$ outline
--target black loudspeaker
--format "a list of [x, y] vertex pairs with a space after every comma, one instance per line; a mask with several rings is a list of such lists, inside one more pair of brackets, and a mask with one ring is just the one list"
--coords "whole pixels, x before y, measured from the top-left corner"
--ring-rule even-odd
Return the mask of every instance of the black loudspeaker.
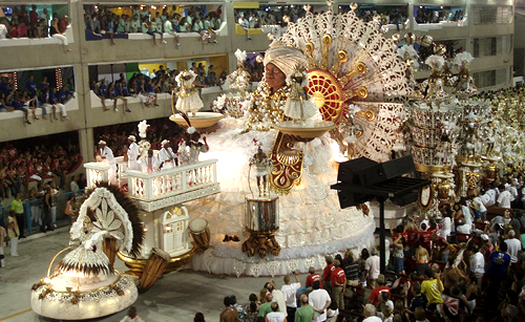
[[412, 191], [407, 194], [405, 194], [401, 196], [395, 197], [392, 199], [391, 199], [393, 203], [400, 206], [404, 206], [417, 201], [419, 194], [419, 190], [415, 191]]
[[414, 161], [411, 155], [395, 159], [379, 164], [372, 161], [374, 164], [358, 173], [361, 185], [369, 186], [397, 177], [401, 176], [407, 173], [413, 172], [415, 169]]
[[372, 199], [374, 197], [364, 194], [354, 193], [342, 190], [338, 190], [338, 197], [341, 209], [347, 208], [349, 207], [356, 206]]
[[363, 185], [360, 179], [360, 174], [366, 171], [372, 167], [377, 165], [377, 163], [371, 160], [364, 157], [361, 158], [344, 162], [339, 164], [338, 174], [337, 178], [338, 182], [349, 184], [359, 184]]

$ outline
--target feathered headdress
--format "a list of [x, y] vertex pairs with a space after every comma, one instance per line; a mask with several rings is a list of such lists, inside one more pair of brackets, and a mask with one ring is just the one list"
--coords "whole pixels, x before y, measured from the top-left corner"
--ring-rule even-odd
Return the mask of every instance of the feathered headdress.
[[464, 63], [466, 63], [468, 66], [474, 58], [469, 52], [463, 52], [457, 54], [454, 59], [454, 64], [460, 66]]
[[235, 55], [237, 59], [238, 63], [241, 63], [245, 61], [247, 56], [246, 51], [242, 51], [239, 49], [238, 48], [235, 52]]
[[442, 56], [436, 55], [431, 55], [425, 60], [425, 64], [432, 67], [433, 68], [437, 69], [441, 69], [443, 66], [445, 62], [445, 60]]

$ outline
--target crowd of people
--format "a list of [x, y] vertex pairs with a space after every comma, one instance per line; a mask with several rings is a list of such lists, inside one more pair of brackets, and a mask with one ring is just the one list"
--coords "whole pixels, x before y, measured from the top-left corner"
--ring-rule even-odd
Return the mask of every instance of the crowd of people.
[[58, 112], [62, 121], [68, 120], [65, 104], [71, 98], [76, 98], [72, 90], [66, 86], [52, 86], [45, 75], [39, 84], [36, 83], [34, 75], [30, 74], [25, 84], [19, 84], [16, 87], [14, 77], [0, 76], [0, 112], [11, 112], [17, 110], [23, 111], [25, 125], [26, 124], [30, 125], [29, 115], [31, 112], [33, 121], [40, 120], [36, 113], [38, 109], [41, 109], [41, 114], [43, 119], [47, 119], [49, 113], [52, 120], [58, 120], [57, 113]]
[[4, 199], [13, 198], [22, 192], [26, 197], [32, 196], [29, 187], [29, 183], [33, 181], [37, 181], [37, 186], [35, 189], [39, 191], [43, 189], [42, 185], [46, 179], [50, 179], [54, 186], [63, 190], [66, 190], [66, 176], [78, 168], [82, 161], [78, 144], [73, 143], [70, 141], [65, 145], [56, 144], [49, 146], [42, 144], [37, 144], [33, 146], [16, 146], [11, 143], [3, 144], [0, 148], [0, 200]]
[[[159, 65], [159, 69], [153, 69], [152, 73], [148, 76], [142, 73], [135, 73], [128, 81], [124, 73], [120, 73], [120, 78], [106, 85], [106, 79], [92, 80], [90, 88], [100, 99], [102, 103], [104, 111], [109, 110], [106, 103], [108, 99], [112, 101], [114, 109], [118, 111], [117, 104], [120, 99], [124, 104], [126, 112], [132, 112], [128, 107], [127, 97], [134, 97], [139, 98], [142, 104], [147, 107], [158, 106], [157, 97], [157, 93], [171, 93], [178, 86], [175, 79], [179, 72], [178, 70], [172, 70], [168, 68], [164, 68], [164, 65]], [[223, 71], [218, 78], [212, 64], [206, 69], [202, 63], [192, 63], [191, 69], [197, 76], [194, 85], [199, 89], [207, 87], [220, 86], [225, 82], [227, 75], [226, 71]]]
[[182, 13], [176, 6], [160, 5], [134, 5], [123, 11], [126, 13], [117, 14], [123, 6], [118, 7], [97, 5], [84, 5], [84, 18], [86, 29], [94, 35], [100, 37], [104, 34], [108, 34], [112, 45], [114, 45], [114, 35], [118, 34], [141, 33], [152, 35], [153, 41], [153, 46], [157, 45], [156, 38], [157, 34], [163, 44], [168, 43], [164, 39], [164, 33], [171, 34], [175, 37], [177, 47], [181, 47], [178, 33], [191, 32], [197, 32], [203, 37], [203, 41], [216, 42], [216, 35], [215, 31], [219, 29], [222, 23], [222, 10], [220, 5], [215, 11], [205, 12], [201, 6], [187, 6]]
[[27, 12], [25, 4], [20, 6], [4, 7], [9, 8], [12, 12], [6, 14], [4, 19], [0, 19], [0, 39], [34, 38], [38, 39], [45, 38], [53, 38], [58, 40], [64, 47], [65, 51], [71, 52], [65, 32], [70, 26], [68, 16], [59, 17], [56, 11], [51, 17], [48, 8], [36, 5], [31, 5], [31, 11]]
[[[419, 322], [446, 321], [523, 321], [525, 317], [525, 255], [523, 251], [525, 242], [525, 216], [523, 212], [523, 183], [520, 177], [507, 179], [505, 184], [494, 184], [486, 186], [479, 197], [464, 199], [452, 205], [441, 207], [442, 219], [436, 220], [413, 218], [391, 228], [392, 241], [390, 251], [382, 255], [376, 248], [360, 250], [350, 249], [334, 257], [327, 255], [324, 270], [318, 273], [311, 266], [305, 285], [301, 285], [295, 273], [285, 276], [280, 290], [273, 280], [265, 284], [262, 290], [251, 295], [247, 305], [238, 305], [234, 295], [223, 298], [225, 307], [220, 316], [220, 321], [299, 321], [364, 321], [368, 322], [387, 321], [415, 321]], [[386, 274], [380, 274], [380, 256], [386, 256]]]
[[423, 24], [426, 23], [433, 23], [446, 22], [461, 21], [464, 17], [463, 10], [459, 9], [446, 8], [442, 7], [440, 9], [420, 7], [419, 6], [414, 17], [417, 23]]

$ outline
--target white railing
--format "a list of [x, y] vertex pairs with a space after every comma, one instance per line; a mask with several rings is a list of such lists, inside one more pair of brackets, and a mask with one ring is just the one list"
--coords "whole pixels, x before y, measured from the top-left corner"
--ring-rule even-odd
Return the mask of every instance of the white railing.
[[[197, 162], [197, 163], [149, 173], [131, 170], [127, 170], [127, 166], [121, 157], [117, 157], [116, 162], [118, 171], [117, 178], [117, 183], [119, 186], [127, 184], [130, 197], [143, 201], [153, 201], [167, 198], [206, 188], [217, 186], [218, 182], [217, 177], [217, 159], [213, 159]], [[84, 164], [87, 172], [88, 187], [94, 187], [98, 181], [108, 181], [110, 165], [100, 162], [93, 162]]]
[[110, 165], [106, 163], [100, 162], [91, 162], [89, 163], [85, 163], [84, 166], [86, 170], [87, 184], [87, 188], [92, 188], [96, 186], [98, 182], [107, 181], [109, 180], [109, 173]]
[[127, 171], [128, 187], [128, 192], [131, 197], [143, 200], [156, 200], [169, 197], [204, 188], [212, 185], [217, 184], [217, 176], [216, 159], [212, 159], [193, 164], [149, 173], [131, 170]]

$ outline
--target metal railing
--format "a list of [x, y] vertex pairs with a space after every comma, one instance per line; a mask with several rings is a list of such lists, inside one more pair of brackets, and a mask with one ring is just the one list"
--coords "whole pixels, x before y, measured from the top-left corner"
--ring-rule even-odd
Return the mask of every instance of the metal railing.
[[[25, 225], [24, 230], [27, 236], [38, 232], [42, 223], [43, 209], [43, 198], [31, 200], [23, 203], [25, 220]], [[85, 190], [78, 190], [73, 192], [60, 193], [57, 198], [56, 203], [56, 218], [52, 218], [54, 223], [58, 226], [62, 226], [69, 222], [68, 218], [64, 213], [66, 202], [72, 194], [81, 195]], [[11, 206], [6, 206], [0, 207], [0, 225], [6, 228], [7, 219]]]

